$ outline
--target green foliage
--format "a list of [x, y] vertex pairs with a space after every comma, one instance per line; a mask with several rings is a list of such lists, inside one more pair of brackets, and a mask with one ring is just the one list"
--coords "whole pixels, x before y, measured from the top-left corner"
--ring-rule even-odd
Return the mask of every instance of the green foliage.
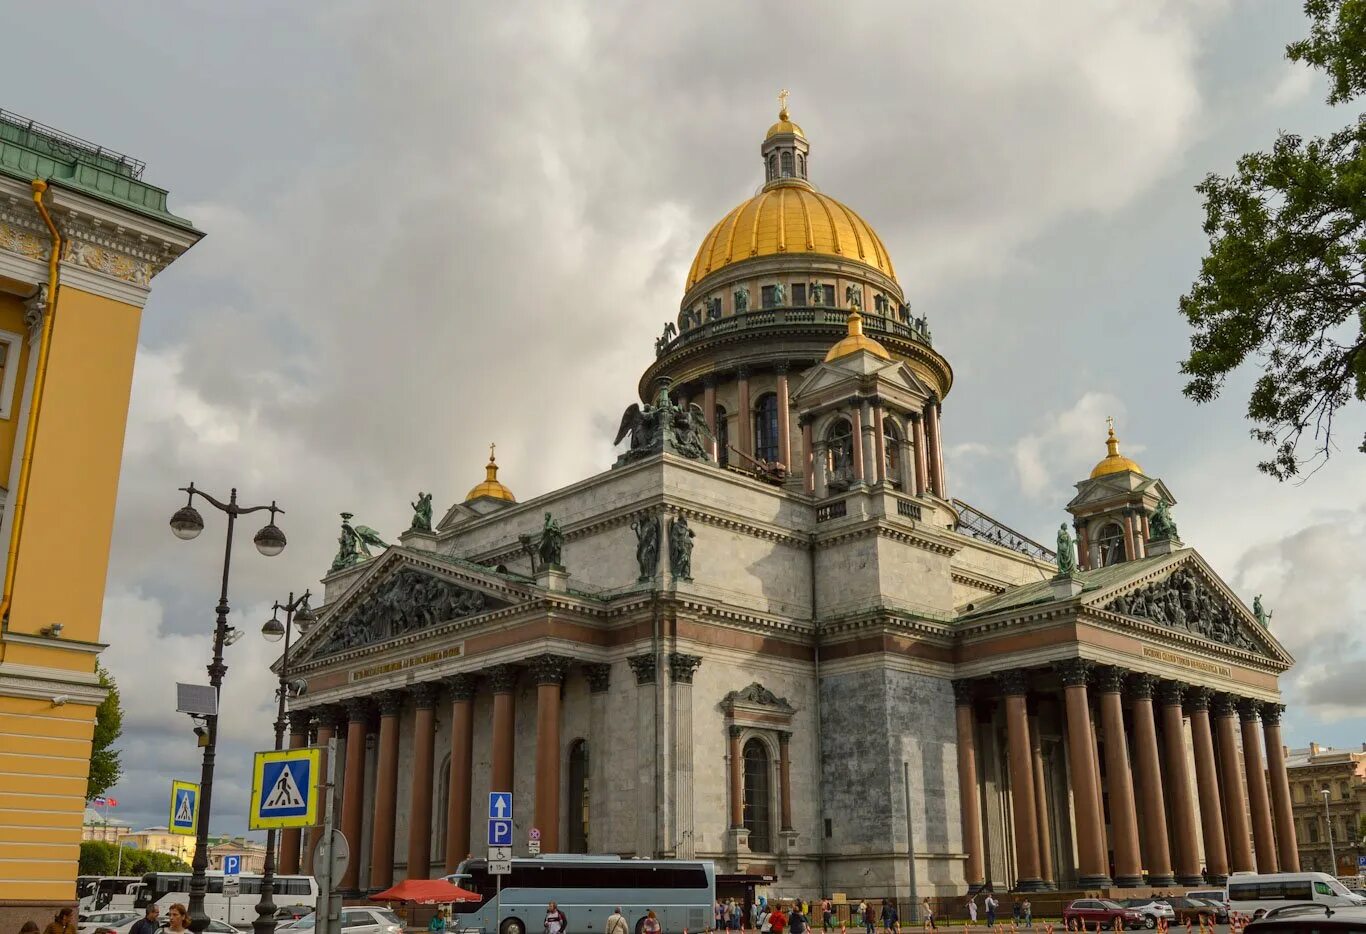
[[[1262, 368], [1247, 405], [1254, 438], [1273, 447], [1273, 456], [1258, 467], [1281, 480], [1294, 476], [1305, 462], [1297, 451], [1303, 435], [1310, 431], [1315, 443], [1314, 460], [1331, 455], [1333, 418], [1350, 399], [1366, 399], [1366, 115], [1328, 138], [1307, 141], [1294, 134], [1281, 133], [1270, 152], [1244, 155], [1232, 176], [1209, 175], [1196, 189], [1204, 196], [1209, 249], [1192, 289], [1180, 299], [1180, 309], [1192, 327], [1190, 353], [1180, 369], [1191, 378], [1183, 391], [1198, 404], [1217, 398], [1228, 375], [1252, 357]], [[1307, 0], [1304, 8], [1312, 20], [1311, 37], [1288, 47], [1289, 57], [1324, 68], [1335, 80], [1330, 102], [1347, 101], [1366, 88], [1366, 0]]]
[[91, 875], [110, 876], [114, 875], [117, 864], [117, 849], [113, 844], [102, 841], [83, 841], [80, 846], [79, 867], [79, 875]]
[[123, 713], [117, 684], [102, 665], [96, 665], [100, 685], [109, 691], [105, 699], [97, 708], [86, 796], [87, 800], [103, 794], [117, 783], [122, 773], [119, 751], [111, 747], [121, 734]]
[[169, 854], [124, 846], [121, 865], [120, 866], [118, 850], [112, 843], [101, 841], [84, 841], [80, 847], [79, 874], [114, 876], [112, 875], [138, 876], [148, 872], [188, 872], [192, 868], [186, 862]]

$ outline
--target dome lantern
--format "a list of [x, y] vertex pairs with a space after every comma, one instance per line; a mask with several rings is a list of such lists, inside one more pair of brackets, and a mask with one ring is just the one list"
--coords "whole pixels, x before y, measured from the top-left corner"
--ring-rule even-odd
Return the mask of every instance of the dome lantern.
[[806, 184], [809, 188], [807, 169], [809, 146], [801, 127], [790, 120], [787, 104], [788, 92], [785, 88], [778, 96], [780, 107], [777, 122], [770, 127], [761, 146], [765, 167], [765, 189], [783, 184]]
[[1093, 469], [1090, 475], [1093, 479], [1105, 475], [1130, 471], [1142, 475], [1142, 468], [1133, 460], [1122, 455], [1119, 451], [1119, 440], [1115, 434], [1113, 417], [1107, 417], [1108, 436], [1106, 441], [1107, 455]]
[[486, 498], [514, 504], [516, 500], [512, 492], [497, 479], [498, 468], [495, 457], [495, 444], [490, 444], [489, 460], [486, 466], [486, 479], [471, 489], [465, 499], [466, 503], [476, 500]]

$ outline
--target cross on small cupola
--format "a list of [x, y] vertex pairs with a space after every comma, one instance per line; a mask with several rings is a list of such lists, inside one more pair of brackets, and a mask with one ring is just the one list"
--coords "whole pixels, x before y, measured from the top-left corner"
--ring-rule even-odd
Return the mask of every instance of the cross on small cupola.
[[781, 185], [796, 185], [807, 186], [807, 164], [809, 147], [802, 128], [791, 120], [787, 105], [789, 92], [784, 88], [778, 95], [779, 108], [778, 121], [769, 128], [761, 148], [765, 166], [765, 188]]

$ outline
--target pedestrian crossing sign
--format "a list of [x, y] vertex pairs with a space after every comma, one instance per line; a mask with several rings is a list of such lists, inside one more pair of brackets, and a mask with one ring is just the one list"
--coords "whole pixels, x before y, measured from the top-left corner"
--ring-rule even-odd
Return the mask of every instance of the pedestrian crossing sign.
[[317, 826], [321, 747], [314, 747], [256, 753], [249, 825], [249, 830]]
[[173, 779], [172, 784], [168, 829], [171, 834], [184, 835], [196, 835], [197, 826], [199, 803], [199, 784]]

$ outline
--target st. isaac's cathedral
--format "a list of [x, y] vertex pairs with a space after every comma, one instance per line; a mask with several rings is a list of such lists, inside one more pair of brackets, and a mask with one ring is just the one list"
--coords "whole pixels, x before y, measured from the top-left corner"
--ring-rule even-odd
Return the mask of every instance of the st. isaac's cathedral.
[[[943, 441], [953, 370], [900, 288], [890, 251], [867, 220], [816, 187], [808, 137], [784, 107], [760, 144], [763, 187], [719, 220], [700, 243], [678, 305], [622, 419], [617, 462], [596, 475], [521, 503], [502, 482], [491, 451], [485, 479], [441, 515], [421, 496], [410, 527], [392, 546], [344, 513], [339, 553], [324, 580], [325, 606], [291, 652], [290, 675], [308, 684], [288, 720], [293, 745], [334, 740], [340, 823], [355, 853], [342, 889], [363, 895], [403, 878], [431, 878], [484, 851], [489, 790], [514, 792], [516, 855], [537, 829], [542, 851], [714, 859], [722, 892], [763, 884], [771, 895], [948, 896], [986, 885], [1025, 891], [1191, 886], [1221, 881], [1232, 871], [1299, 868], [1281, 735], [1278, 678], [1292, 664], [1258, 605], [1253, 613], [1178, 534], [1173, 491], [1122, 453], [1114, 430], [1097, 425], [1097, 462], [1078, 484], [1065, 525], [1042, 545], [954, 496]], [[285, 833], [281, 870], [310, 869], [315, 831]]]

